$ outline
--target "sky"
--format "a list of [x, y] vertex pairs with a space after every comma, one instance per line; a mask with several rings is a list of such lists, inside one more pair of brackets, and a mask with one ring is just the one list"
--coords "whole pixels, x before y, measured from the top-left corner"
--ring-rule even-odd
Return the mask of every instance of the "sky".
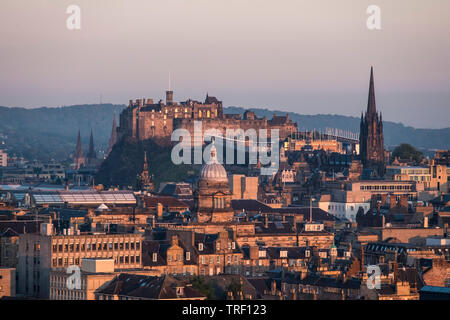
[[[69, 0], [0, 0], [0, 106], [32, 107], [100, 103], [127, 104], [130, 99], [143, 98], [163, 99], [170, 73], [175, 102], [190, 99], [203, 100], [207, 92], [223, 101], [224, 106], [255, 107], [309, 114], [339, 114], [359, 117], [366, 108], [370, 66], [374, 67], [377, 108], [383, 113], [383, 120], [398, 122], [418, 128], [441, 128], [450, 126], [450, 1], [446, 0], [314, 0]], [[381, 30], [368, 30], [366, 23], [370, 15], [366, 11], [370, 4], [380, 7]], [[68, 30], [66, 22], [70, 15], [66, 11], [71, 4], [80, 7], [80, 30]]]

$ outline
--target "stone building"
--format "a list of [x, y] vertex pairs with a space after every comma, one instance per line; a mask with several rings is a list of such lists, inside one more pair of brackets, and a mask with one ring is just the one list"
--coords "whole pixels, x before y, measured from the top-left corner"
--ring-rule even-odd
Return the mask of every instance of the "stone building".
[[202, 136], [207, 129], [216, 129], [222, 132], [224, 136], [227, 129], [243, 129], [244, 131], [248, 129], [279, 129], [280, 139], [284, 140], [288, 135], [297, 130], [297, 124], [289, 119], [289, 115], [283, 116], [278, 116], [274, 115], [270, 121], [265, 118], [257, 118], [253, 112], [249, 111], [244, 114], [243, 117], [239, 114], [223, 114], [223, 109], [222, 102], [207, 94], [204, 103], [189, 99], [186, 101], [177, 103], [173, 101], [173, 91], [166, 91], [166, 103], [162, 100], [156, 103], [151, 99], [137, 99], [136, 101], [130, 100], [128, 107], [123, 110], [120, 116], [120, 122], [118, 130], [118, 138], [126, 136], [141, 140], [152, 138], [157, 141], [168, 143], [173, 130], [180, 128], [187, 129], [193, 138], [194, 134], [194, 121], [202, 121]]
[[57, 235], [53, 234], [50, 227], [43, 228], [41, 224], [41, 233], [29, 234], [21, 234], [19, 240], [19, 259], [17, 269], [19, 286], [17, 292], [23, 295], [44, 298], [49, 298], [49, 288], [50, 272], [56, 270], [64, 270], [71, 265], [80, 266], [82, 258], [109, 258], [114, 259], [116, 269], [133, 269], [142, 267], [141, 250], [142, 235], [138, 234], [81, 234]]
[[3, 297], [15, 297], [16, 295], [16, 269], [14, 268], [6, 268], [0, 267], [0, 299]]
[[232, 222], [234, 217], [234, 212], [231, 203], [232, 194], [229, 187], [227, 174], [225, 168], [218, 162], [216, 154], [216, 149], [213, 142], [211, 149], [211, 154], [210, 158], [205, 165], [201, 168], [200, 178], [198, 182], [197, 189], [194, 193], [194, 213], [199, 223], [212, 222]]
[[380, 177], [384, 175], [384, 148], [383, 129], [382, 116], [377, 113], [376, 109], [374, 84], [373, 75], [373, 68], [371, 68], [368, 103], [367, 110], [365, 116], [361, 115], [360, 132], [360, 155], [364, 168], [368, 168], [375, 169]]
[[78, 133], [77, 143], [74, 155], [73, 161], [73, 165], [74, 169], [78, 170], [79, 169], [85, 165], [86, 161], [83, 153], [81, 141], [80, 132], [79, 130]]

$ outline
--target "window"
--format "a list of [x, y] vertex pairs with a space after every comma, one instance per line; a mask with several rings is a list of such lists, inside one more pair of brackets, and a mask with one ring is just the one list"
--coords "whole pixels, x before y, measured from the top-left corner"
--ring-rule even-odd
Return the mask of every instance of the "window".
[[186, 260], [189, 261], [190, 261], [190, 252], [186, 252]]

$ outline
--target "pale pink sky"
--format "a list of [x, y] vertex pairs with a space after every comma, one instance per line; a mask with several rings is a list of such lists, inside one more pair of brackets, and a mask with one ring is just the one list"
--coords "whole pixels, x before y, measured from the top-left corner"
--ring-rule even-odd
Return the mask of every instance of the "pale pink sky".
[[[203, 99], [206, 91], [222, 100], [225, 106], [260, 107], [310, 114], [328, 113], [358, 116], [366, 106], [370, 64], [374, 65], [377, 106], [383, 113], [383, 119], [420, 127], [450, 127], [450, 1], [446, 0], [326, 0], [270, 0], [0, 0], [0, 105], [30, 107], [98, 103], [101, 92], [105, 102], [126, 104], [129, 99], [147, 97], [162, 98], [168, 85], [168, 71], [172, 73], [175, 100]], [[81, 6], [81, 31], [69, 31], [66, 27], [66, 9], [71, 3]], [[366, 28], [367, 7], [373, 4], [380, 6], [382, 30], [372, 32]]]

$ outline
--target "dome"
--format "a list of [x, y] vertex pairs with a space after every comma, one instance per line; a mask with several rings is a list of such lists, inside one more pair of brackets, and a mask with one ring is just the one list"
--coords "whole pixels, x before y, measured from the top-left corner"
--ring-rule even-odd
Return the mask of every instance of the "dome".
[[216, 154], [216, 149], [213, 141], [211, 149], [211, 156], [207, 163], [203, 166], [201, 170], [200, 179], [212, 182], [228, 182], [227, 174], [225, 168], [218, 162]]

